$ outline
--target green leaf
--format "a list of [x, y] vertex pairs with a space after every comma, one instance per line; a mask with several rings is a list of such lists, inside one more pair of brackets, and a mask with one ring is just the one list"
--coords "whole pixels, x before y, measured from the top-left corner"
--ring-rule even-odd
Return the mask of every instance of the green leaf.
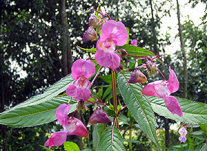
[[126, 50], [128, 55], [139, 56], [154, 56], [156, 55], [152, 52], [143, 48], [134, 46], [127, 44], [123, 46], [117, 46], [117, 49], [125, 49]]
[[103, 130], [101, 137], [99, 145], [97, 149], [99, 151], [125, 151], [124, 144], [123, 146], [123, 141], [122, 137], [117, 129], [117, 128], [114, 127], [113, 135], [113, 139], [112, 136], [112, 127], [108, 127], [104, 132]]
[[83, 48], [79, 46], [77, 46], [78, 48], [88, 52], [95, 53], [96, 52], [96, 48], [86, 49], [88, 48]]
[[[67, 103], [70, 98], [71, 97], [65, 96], [61, 97], [56, 97], [52, 99], [42, 103], [38, 104], [25, 106], [21, 108], [16, 108], [11, 110], [6, 113], [2, 113], [0, 117], [0, 124], [6, 125], [12, 127], [29, 127], [33, 126], [40, 125], [51, 122], [55, 120], [56, 120], [56, 110], [59, 105], [65, 103]], [[75, 103], [71, 105], [71, 110], [68, 112], [70, 113], [76, 110], [77, 103]]]
[[118, 86], [121, 94], [127, 107], [131, 113], [131, 114], [139, 125], [140, 127], [152, 141], [156, 144], [157, 144], [156, 128], [155, 125], [156, 125], [154, 113], [151, 107], [151, 106], [141, 94], [140, 91], [142, 88], [140, 84], [129, 84], [128, 81], [130, 74], [128, 73], [119, 73], [118, 76]]
[[146, 97], [151, 103], [151, 105], [154, 111], [158, 114], [174, 120], [186, 123], [203, 124], [207, 123], [207, 104], [201, 103], [196, 102], [181, 98], [179, 98], [177, 97], [178, 100], [180, 105], [183, 112], [183, 116], [181, 117], [180, 117], [177, 115], [171, 113], [166, 107], [163, 99], [155, 97], [151, 97], [147, 96]]
[[100, 140], [100, 137], [98, 131], [98, 125], [96, 124], [94, 125], [93, 126], [93, 130], [92, 134], [93, 140], [93, 147], [96, 148], [97, 148]]
[[77, 144], [73, 142], [66, 142], [65, 141], [64, 146], [65, 151], [80, 151], [80, 150]]
[[[43, 124], [51, 122], [57, 119], [55, 115], [56, 109], [59, 105], [63, 103], [67, 103], [70, 98], [70, 97], [67, 96], [55, 97], [56, 96], [62, 92], [64, 92], [69, 85], [72, 84], [73, 80], [70, 75], [68, 75], [57, 82], [48, 88], [43, 94], [37, 95], [18, 105], [0, 114], [0, 124], [6, 125], [12, 127], [29, 127]], [[71, 111], [75, 109], [73, 109], [75, 105], [75, 104], [74, 105], [73, 103]]]

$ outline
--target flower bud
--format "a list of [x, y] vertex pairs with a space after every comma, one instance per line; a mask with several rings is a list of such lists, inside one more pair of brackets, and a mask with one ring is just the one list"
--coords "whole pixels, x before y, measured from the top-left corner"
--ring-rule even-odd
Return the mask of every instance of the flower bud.
[[95, 41], [97, 38], [97, 34], [95, 30], [94, 31], [93, 27], [90, 26], [84, 33], [83, 36], [82, 40], [85, 41]]
[[111, 122], [111, 121], [108, 116], [104, 111], [102, 108], [100, 108], [95, 111], [94, 112], [91, 116], [89, 120], [89, 124], [91, 125], [99, 123], [104, 123]]
[[142, 83], [142, 84], [147, 82], [147, 79], [145, 75], [139, 70], [135, 70], [131, 75], [129, 80], [128, 83], [134, 83], [132, 84], [139, 82], [137, 83]]
[[99, 21], [99, 20], [96, 15], [91, 15], [89, 19], [89, 26], [93, 26], [91, 27], [96, 28]]
[[156, 64], [153, 62], [148, 60], [146, 63], [146, 66], [148, 74], [151, 78], [152, 75], [156, 75], [158, 72], [159, 71], [158, 66], [160, 64]]

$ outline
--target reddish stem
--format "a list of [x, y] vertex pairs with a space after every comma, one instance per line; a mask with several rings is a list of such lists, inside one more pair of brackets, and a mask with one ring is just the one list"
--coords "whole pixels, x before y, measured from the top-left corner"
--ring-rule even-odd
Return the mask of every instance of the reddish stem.
[[165, 79], [165, 78], [161, 71], [159, 69], [159, 72], [163, 78], [164, 81]]
[[100, 104], [106, 107], [109, 107], [107, 105], [101, 102], [95, 101], [96, 102], [90, 101], [88, 100], [89, 103], [96, 104]]
[[93, 84], [99, 74], [102, 67], [101, 65], [97, 72], [91, 83], [91, 88]]

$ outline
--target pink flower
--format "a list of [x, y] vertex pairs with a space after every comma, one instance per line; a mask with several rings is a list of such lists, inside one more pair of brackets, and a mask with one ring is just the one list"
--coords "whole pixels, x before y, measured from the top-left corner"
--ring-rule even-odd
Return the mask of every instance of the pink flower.
[[134, 38], [131, 42], [131, 45], [136, 46], [137, 46], [138, 41], [135, 39]]
[[75, 80], [73, 84], [69, 86], [66, 90], [66, 94], [72, 97], [77, 100], [83, 99], [81, 100], [88, 100], [90, 97], [91, 93], [90, 89], [91, 85], [90, 81], [87, 79], [90, 78], [95, 72], [95, 66], [92, 61], [88, 60], [78, 59], [80, 60], [75, 61], [72, 66], [72, 72], [71, 77]]
[[170, 94], [176, 92], [179, 88], [179, 82], [174, 71], [169, 67], [169, 70], [170, 72], [168, 81], [162, 80], [153, 82], [148, 84], [143, 88], [142, 93], [143, 94], [149, 96], [154, 96], [159, 97], [164, 99], [165, 103], [165, 104], [168, 109], [172, 114], [176, 114], [180, 116], [180, 117], [183, 116], [183, 113], [181, 109], [178, 101], [176, 97], [172, 96], [170, 96]]
[[181, 143], [185, 143], [187, 139], [186, 137], [187, 133], [187, 131], [185, 127], [183, 127], [179, 130], [180, 138], [179, 136], [179, 140]]
[[89, 120], [89, 124], [90, 124], [93, 125], [91, 124], [104, 123], [111, 122], [111, 121], [107, 115], [102, 108], [100, 108], [95, 111], [94, 112], [91, 116]]
[[73, 117], [68, 117], [68, 113], [71, 107], [70, 108], [70, 104], [61, 104], [57, 109], [56, 111], [56, 115], [57, 119], [62, 126], [63, 126], [64, 130], [62, 131], [57, 132], [52, 134], [50, 138], [48, 139], [44, 145], [45, 146], [49, 146], [50, 149], [53, 146], [59, 146], [63, 144], [66, 141], [67, 135], [75, 135], [84, 137], [88, 137], [88, 132], [86, 128], [82, 122], [78, 119]]
[[97, 37], [97, 33], [96, 32], [93, 28], [93, 27], [90, 26], [84, 33], [83, 36], [82, 40], [85, 41], [96, 41]]
[[113, 70], [118, 67], [119, 67], [120, 63], [120, 59], [119, 55], [115, 52], [116, 48], [116, 46], [122, 46], [126, 43], [128, 38], [128, 34], [126, 28], [123, 23], [114, 21], [115, 20], [108, 20], [103, 26], [101, 32], [100, 41], [99, 39], [96, 45], [97, 52], [96, 52], [95, 56], [97, 63], [105, 67], [108, 67], [112, 69]]

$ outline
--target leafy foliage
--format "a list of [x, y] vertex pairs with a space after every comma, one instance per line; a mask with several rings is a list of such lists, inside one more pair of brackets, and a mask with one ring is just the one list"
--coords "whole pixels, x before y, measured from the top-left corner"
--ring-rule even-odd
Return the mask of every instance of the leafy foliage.
[[178, 98], [179, 103], [183, 112], [183, 116], [181, 117], [174, 115], [170, 112], [169, 112], [164, 103], [164, 100], [156, 97], [146, 97], [146, 98], [151, 104], [154, 111], [158, 114], [174, 120], [186, 123], [203, 124], [207, 123], [207, 105], [203, 103], [194, 102], [186, 99], [180, 98]]
[[155, 127], [156, 123], [155, 122], [155, 118], [154, 113], [152, 109], [150, 104], [147, 102], [145, 97], [141, 95], [140, 91], [141, 91], [142, 88], [140, 84], [129, 84], [128, 81], [130, 74], [128, 73], [120, 73], [118, 76], [118, 86], [121, 94], [127, 107], [130, 111], [132, 115], [141, 128], [152, 141], [156, 144], [157, 144], [156, 130]]
[[[44, 93], [33, 97], [22, 103], [4, 112], [0, 115], [0, 123], [8, 126], [15, 127], [29, 127], [39, 125], [50, 122], [54, 121], [56, 118], [55, 114], [56, 110], [56, 109], [60, 104], [65, 103], [69, 100], [70, 97], [66, 96], [58, 97], [54, 97], [57, 95], [62, 92], [71, 84], [73, 80], [70, 76], [66, 76], [56, 83], [48, 88]], [[76, 107], [76, 103], [71, 106]]]

